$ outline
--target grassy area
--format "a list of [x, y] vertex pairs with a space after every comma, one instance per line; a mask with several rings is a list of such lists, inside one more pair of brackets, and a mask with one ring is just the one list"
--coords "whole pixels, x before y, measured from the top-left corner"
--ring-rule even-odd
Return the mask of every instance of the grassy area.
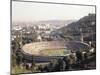
[[14, 74], [27, 73], [31, 73], [31, 71], [27, 70], [24, 68], [23, 69], [17, 66], [12, 68], [12, 72], [10, 73]]
[[40, 54], [50, 56], [63, 56], [69, 53], [70, 52], [65, 49], [45, 49], [47, 50], [42, 50], [41, 49]]
[[48, 64], [49, 63], [41, 63], [37, 64], [37, 62], [32, 68], [26, 69], [26, 66], [17, 66], [15, 63], [15, 66], [12, 66], [11, 74], [14, 75], [16, 75], [28, 73], [36, 73], [39, 72], [37, 73], [41, 72], [38, 68], [41, 64], [42, 67], [46, 67], [44, 66]]

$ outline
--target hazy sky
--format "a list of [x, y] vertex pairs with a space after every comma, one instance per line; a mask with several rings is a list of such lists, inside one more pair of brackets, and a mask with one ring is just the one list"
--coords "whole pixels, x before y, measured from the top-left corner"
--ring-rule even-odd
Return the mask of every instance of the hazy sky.
[[95, 13], [95, 7], [93, 6], [86, 6], [70, 5], [54, 4], [41, 3], [37, 3], [23, 2], [17, 2], [13, 1], [12, 4], [12, 20], [15, 21], [32, 21], [47, 20], [65, 20], [74, 19], [78, 19], [84, 16], [88, 15], [88, 13]]

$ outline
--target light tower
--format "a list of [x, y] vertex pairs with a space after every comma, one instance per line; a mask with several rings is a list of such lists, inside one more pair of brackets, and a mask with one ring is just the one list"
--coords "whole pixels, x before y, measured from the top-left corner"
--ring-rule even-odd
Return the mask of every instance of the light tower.
[[80, 28], [81, 36], [80, 38], [82, 43], [84, 42], [82, 30], [82, 28]]

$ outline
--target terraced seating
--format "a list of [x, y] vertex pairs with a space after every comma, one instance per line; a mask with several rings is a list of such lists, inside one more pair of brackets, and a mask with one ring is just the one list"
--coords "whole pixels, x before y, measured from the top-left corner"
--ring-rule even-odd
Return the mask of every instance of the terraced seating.
[[[67, 50], [74, 51], [87, 49], [90, 47], [88, 45], [83, 43], [77, 42], [72, 42], [58, 41], [46, 41], [42, 42], [38, 42], [27, 44], [22, 47], [22, 50], [26, 53], [33, 55], [34, 55], [38, 56], [36, 55], [41, 56], [42, 55], [43, 56], [47, 55], [48, 56], [62, 56], [64, 51], [66, 50], [67, 52]], [[58, 49], [58, 54], [57, 52]], [[61, 51], [61, 55], [60, 53]]]

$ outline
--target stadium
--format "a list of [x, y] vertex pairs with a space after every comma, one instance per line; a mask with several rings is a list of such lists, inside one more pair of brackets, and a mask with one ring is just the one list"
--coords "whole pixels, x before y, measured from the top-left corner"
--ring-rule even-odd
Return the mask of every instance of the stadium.
[[26, 44], [22, 47], [22, 52], [26, 60], [30, 61], [33, 60], [36, 62], [47, 62], [52, 60], [53, 59], [58, 59], [68, 55], [72, 52], [75, 52], [81, 50], [81, 51], [88, 50], [89, 50], [89, 45], [85, 43], [77, 42], [72, 42], [58, 41], [44, 41], [42, 42], [37, 42]]

